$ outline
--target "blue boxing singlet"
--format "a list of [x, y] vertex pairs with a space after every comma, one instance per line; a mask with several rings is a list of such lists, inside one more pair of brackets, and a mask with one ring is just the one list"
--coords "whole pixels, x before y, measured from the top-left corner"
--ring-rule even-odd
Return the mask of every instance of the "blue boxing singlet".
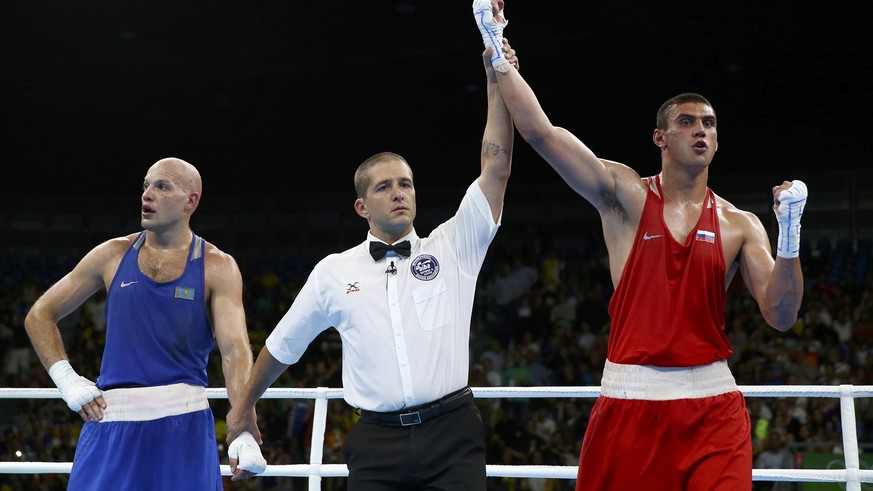
[[139, 234], [123, 257], [109, 288], [105, 312], [106, 322], [106, 342], [97, 387], [103, 390], [122, 387], [155, 386], [184, 383], [206, 387], [208, 382], [206, 369], [209, 355], [214, 345], [214, 338], [205, 303], [204, 240], [193, 233], [189, 256], [183, 274], [175, 280], [167, 282], [156, 282], [140, 271], [138, 264], [138, 254], [146, 236], [144, 231]]

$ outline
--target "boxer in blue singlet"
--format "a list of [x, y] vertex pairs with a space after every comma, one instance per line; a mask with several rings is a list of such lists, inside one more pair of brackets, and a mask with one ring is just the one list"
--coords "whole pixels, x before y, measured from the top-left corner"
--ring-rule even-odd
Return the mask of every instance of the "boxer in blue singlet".
[[[77, 445], [68, 490], [222, 490], [213, 415], [206, 397], [208, 358], [214, 344], [218, 345], [231, 404], [251, 373], [252, 361], [242, 302], [242, 277], [233, 258], [193, 233], [189, 224], [202, 194], [201, 176], [193, 165], [173, 157], [155, 162], [144, 178], [141, 217], [143, 231], [106, 241], [90, 251], [75, 268], [38, 299], [26, 317], [25, 326], [34, 348], [70, 408], [79, 413], [85, 422]], [[106, 340], [100, 373], [96, 384], [77, 374], [70, 364], [56, 323], [102, 288], [107, 288]], [[235, 479], [266, 466], [253, 438], [237, 445], [231, 461]]]

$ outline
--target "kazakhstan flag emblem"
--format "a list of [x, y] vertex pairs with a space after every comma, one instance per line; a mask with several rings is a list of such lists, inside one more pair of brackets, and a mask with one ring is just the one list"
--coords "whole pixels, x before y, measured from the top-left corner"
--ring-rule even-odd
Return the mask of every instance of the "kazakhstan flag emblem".
[[190, 300], [194, 300], [195, 294], [195, 289], [193, 288], [177, 286], [175, 290], [175, 294], [174, 297], [184, 299]]

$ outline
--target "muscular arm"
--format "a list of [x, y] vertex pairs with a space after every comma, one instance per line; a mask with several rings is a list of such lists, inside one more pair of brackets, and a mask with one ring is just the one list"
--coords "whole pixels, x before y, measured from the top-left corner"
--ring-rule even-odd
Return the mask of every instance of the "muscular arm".
[[514, 134], [512, 121], [500, 93], [495, 72], [488, 61], [489, 47], [483, 55], [486, 61], [485, 69], [487, 80], [487, 88], [488, 106], [487, 119], [482, 141], [481, 162], [481, 174], [478, 180], [480, 186], [489, 203], [495, 223], [499, 220], [503, 205], [507, 183], [510, 174]]
[[742, 222], [744, 240], [739, 253], [739, 267], [746, 286], [758, 304], [763, 317], [768, 324], [778, 330], [785, 331], [791, 328], [796, 322], [803, 294], [803, 278], [799, 258], [788, 259], [777, 257], [774, 261], [766, 231], [758, 218], [749, 212]]
[[24, 324], [30, 340], [44, 367], [48, 369], [56, 362], [68, 358], [63, 345], [58, 326], [58, 322], [84, 303], [87, 299], [110, 281], [119, 261], [130, 242], [128, 238], [118, 238], [100, 244], [83, 257], [73, 270], [47, 290], [35, 303], [27, 314]]
[[228, 398], [232, 407], [238, 403], [239, 396], [251, 373], [252, 365], [252, 355], [246, 327], [245, 314], [242, 299], [242, 278], [235, 260], [229, 255], [209, 244], [206, 255], [206, 274], [207, 288], [211, 291], [210, 304], [216, 341], [222, 360], [222, 370], [228, 392]]
[[[245, 386], [251, 375], [252, 369], [252, 354], [246, 327], [245, 313], [242, 301], [242, 278], [236, 262], [231, 256], [220, 251], [210, 244], [207, 249], [206, 262], [206, 275], [207, 287], [210, 292], [210, 303], [216, 340], [221, 354], [223, 372], [229, 400], [232, 410], [246, 405], [241, 402]], [[232, 481], [244, 479], [263, 471], [267, 464], [253, 439], [256, 432], [251, 436], [235, 441], [237, 435], [227, 441], [231, 444], [228, 449], [229, 462], [232, 473]], [[254, 406], [250, 411], [254, 422]]]
[[[620, 276], [638, 224], [646, 198], [646, 184], [635, 170], [616, 162], [600, 159], [584, 144], [567, 130], [554, 126], [544, 112], [532, 89], [511, 64], [496, 57], [492, 62], [499, 68], [494, 74], [505, 105], [516, 127], [523, 138], [547, 161], [572, 189], [592, 204], [601, 215], [605, 241], [610, 254], [610, 263], [614, 279]], [[474, 17], [485, 45], [490, 46], [502, 37], [503, 29], [506, 25], [503, 13], [504, 0], [473, 0]]]
[[[130, 237], [110, 240], [94, 248], [77, 264], [75, 268], [54, 285], [37, 300], [25, 318], [25, 327], [32, 344], [42, 363], [61, 391], [62, 396], [72, 410], [77, 411], [85, 422], [102, 420], [105, 402], [93, 383], [77, 375], [69, 363], [58, 326], [59, 321], [80, 306], [92, 295], [101, 288], [108, 286], [126, 249], [130, 244]], [[53, 373], [51, 369], [57, 363], [64, 360], [67, 367], [61, 369], [62, 374]]]
[[617, 195], [615, 174], [609, 170], [614, 163], [600, 160], [591, 150], [569, 131], [553, 125], [545, 113], [531, 88], [518, 72], [511, 69], [504, 73], [496, 74], [503, 99], [521, 136], [547, 161], [572, 189], [589, 201], [601, 212], [610, 206], [609, 199]]
[[265, 345], [259, 354], [253, 368], [251, 376], [239, 394], [237, 405], [233, 406], [227, 417], [227, 424], [228, 430], [227, 441], [232, 442], [241, 432], [246, 431], [250, 432], [260, 444], [261, 438], [255, 414], [255, 404], [264, 393], [289, 366], [275, 359]]

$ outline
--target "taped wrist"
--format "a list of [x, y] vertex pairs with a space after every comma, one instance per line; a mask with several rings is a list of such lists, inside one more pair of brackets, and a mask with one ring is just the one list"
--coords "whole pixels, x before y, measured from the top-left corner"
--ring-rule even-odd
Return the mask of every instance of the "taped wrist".
[[510, 69], [511, 65], [505, 57], [503, 50], [503, 31], [508, 22], [503, 15], [502, 10], [499, 14], [503, 20], [500, 22], [494, 18], [490, 0], [474, 0], [472, 5], [475, 19], [483, 40], [483, 44], [487, 47], [491, 47], [493, 51], [491, 55], [490, 61], [493, 68], [501, 72], [506, 72]]
[[799, 256], [801, 226], [800, 222], [807, 199], [808, 194], [806, 184], [796, 179], [789, 189], [781, 191], [777, 198], [779, 205], [774, 207], [779, 228], [779, 233], [777, 241], [777, 256], [784, 258], [795, 258]]
[[237, 467], [243, 470], [256, 474], [263, 473], [266, 469], [266, 461], [262, 455], [260, 447], [253, 437], [250, 432], [243, 432], [233, 440], [228, 448], [228, 456], [232, 459], [237, 459]]
[[68, 360], [61, 360], [53, 364], [49, 369], [49, 375], [60, 391], [64, 400], [72, 411], [79, 412], [83, 406], [102, 394], [100, 390], [96, 388], [95, 384], [89, 380], [77, 374], [70, 364]]

